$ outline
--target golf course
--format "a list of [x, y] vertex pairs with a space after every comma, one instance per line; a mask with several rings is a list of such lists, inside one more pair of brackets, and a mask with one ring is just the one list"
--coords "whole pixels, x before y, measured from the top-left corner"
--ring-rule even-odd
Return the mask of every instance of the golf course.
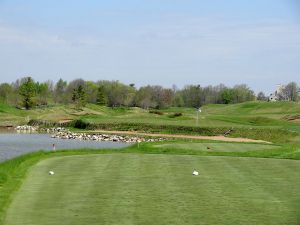
[[40, 1], [0, 0], [0, 225], [300, 225], [300, 4], [300, 0], [239, 0], [215, 1], [185, 0]]
[[[41, 109], [21, 110], [1, 104], [1, 125], [25, 124], [27, 119], [33, 123], [66, 125], [71, 131], [84, 133], [115, 132], [127, 132], [138, 135], [168, 135], [165, 141], [153, 142], [142, 142], [118, 149], [99, 149], [61, 150], [53, 152], [41, 151], [25, 155], [0, 163], [0, 224], [8, 225], [93, 224], [272, 224], [296, 225], [300, 223], [300, 121], [292, 118], [300, 114], [300, 107], [299, 103], [283, 102], [247, 102], [233, 105], [208, 105], [203, 107], [201, 114], [197, 115], [194, 109], [186, 108], [171, 108], [152, 112], [138, 108], [111, 108], [90, 104], [79, 110], [69, 106], [51, 106]], [[233, 138], [226, 140], [213, 139], [214, 137]], [[191, 175], [194, 170], [199, 172], [198, 176]], [[174, 113], [182, 115], [174, 118]], [[49, 175], [49, 171], [53, 171], [54, 175]], [[65, 124], [61, 121], [72, 121]]]

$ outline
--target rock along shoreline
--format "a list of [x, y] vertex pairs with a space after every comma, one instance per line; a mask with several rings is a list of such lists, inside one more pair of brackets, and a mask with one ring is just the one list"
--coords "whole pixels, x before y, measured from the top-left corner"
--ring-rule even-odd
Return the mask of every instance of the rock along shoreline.
[[22, 126], [18, 126], [14, 129], [18, 131], [35, 132], [43, 132], [51, 134], [51, 138], [70, 139], [82, 140], [93, 141], [102, 141], [119, 142], [130, 143], [151, 142], [157, 142], [166, 140], [166, 138], [147, 138], [136, 136], [123, 135], [105, 134], [99, 134], [97, 133], [91, 134], [72, 132], [62, 127], [52, 128], [40, 128], [35, 126], [31, 126], [26, 125]]

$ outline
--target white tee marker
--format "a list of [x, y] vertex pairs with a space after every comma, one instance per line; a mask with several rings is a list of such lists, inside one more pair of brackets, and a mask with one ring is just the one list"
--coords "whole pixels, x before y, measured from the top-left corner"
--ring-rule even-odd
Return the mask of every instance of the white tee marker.
[[200, 175], [199, 174], [199, 172], [195, 170], [194, 170], [192, 174], [196, 176]]

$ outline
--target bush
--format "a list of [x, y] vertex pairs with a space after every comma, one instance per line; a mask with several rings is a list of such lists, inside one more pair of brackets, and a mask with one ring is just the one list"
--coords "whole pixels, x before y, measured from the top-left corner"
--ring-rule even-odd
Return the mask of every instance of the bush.
[[160, 111], [156, 110], [150, 110], [149, 113], [151, 113], [159, 115], [163, 115], [164, 113]]
[[179, 112], [175, 113], [174, 113], [168, 116], [170, 118], [174, 118], [182, 116], [183, 114], [181, 112], [177, 113]]
[[85, 129], [89, 127], [90, 127], [90, 123], [87, 122], [80, 119], [79, 120], [75, 120], [74, 125], [75, 128], [81, 129]]

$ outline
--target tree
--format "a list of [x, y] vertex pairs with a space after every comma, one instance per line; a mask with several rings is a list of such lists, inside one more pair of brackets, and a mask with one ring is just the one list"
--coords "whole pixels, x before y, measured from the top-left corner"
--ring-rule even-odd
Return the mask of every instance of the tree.
[[104, 94], [103, 87], [101, 86], [98, 87], [97, 98], [97, 104], [100, 105], [106, 105], [107, 100], [105, 95]]
[[37, 82], [36, 85], [36, 91], [38, 99], [37, 100], [37, 104], [40, 105], [47, 105], [48, 103], [49, 92], [49, 88], [47, 83], [41, 83]]
[[293, 82], [290, 82], [284, 89], [285, 94], [288, 100], [296, 102], [296, 100], [297, 102], [299, 97], [298, 94], [298, 88], [297, 83]]
[[234, 90], [230, 88], [227, 88], [223, 90], [222, 95], [221, 93], [223, 103], [226, 104], [233, 103], [234, 97]]
[[77, 89], [73, 89], [72, 98], [73, 103], [76, 105], [76, 108], [80, 108], [85, 106], [87, 102], [86, 101], [86, 94], [82, 85], [79, 85]]
[[139, 88], [139, 89], [136, 93], [134, 97], [134, 105], [146, 109], [150, 108], [154, 108], [155, 106], [155, 102], [154, 102], [152, 94], [153, 94], [153, 89], [150, 85], [143, 87]]
[[262, 92], [259, 92], [257, 96], [257, 100], [262, 101], [266, 101], [268, 99], [265, 95], [264, 92], [260, 91]]
[[82, 85], [82, 89], [85, 90], [84, 88], [85, 86], [85, 81], [82, 79], [77, 79], [73, 80], [68, 84], [64, 95], [66, 100], [65, 99], [66, 103], [69, 102], [73, 102], [74, 104], [73, 98], [74, 92], [74, 88], [77, 92], [80, 85], [81, 87]]
[[57, 103], [62, 103], [66, 102], [65, 91], [66, 93], [67, 86], [67, 82], [62, 80], [63, 79], [59, 79], [59, 80], [56, 84], [54, 90], [54, 101]]
[[201, 95], [202, 89], [200, 85], [187, 85], [189, 86], [185, 86], [183, 90], [181, 92], [183, 99], [184, 102], [186, 107], [188, 107], [199, 108], [201, 105]]
[[23, 102], [23, 106], [28, 110], [29, 109], [34, 105], [33, 98], [36, 94], [36, 86], [33, 79], [31, 77], [28, 77], [24, 78], [22, 83], [19, 88], [19, 93], [22, 97]]
[[11, 94], [12, 94], [13, 90], [11, 86], [7, 83], [2, 83], [0, 86], [0, 101], [3, 101], [4, 103], [8, 103], [8, 99]]
[[252, 101], [255, 100], [255, 96], [253, 91], [245, 84], [238, 84], [240, 85], [236, 85], [232, 88], [233, 94], [233, 99], [232, 103], [239, 103], [248, 101]]
[[98, 86], [95, 82], [91, 81], [86, 81], [84, 85], [84, 90], [86, 94], [87, 100], [87, 102], [92, 103], [97, 103]]

